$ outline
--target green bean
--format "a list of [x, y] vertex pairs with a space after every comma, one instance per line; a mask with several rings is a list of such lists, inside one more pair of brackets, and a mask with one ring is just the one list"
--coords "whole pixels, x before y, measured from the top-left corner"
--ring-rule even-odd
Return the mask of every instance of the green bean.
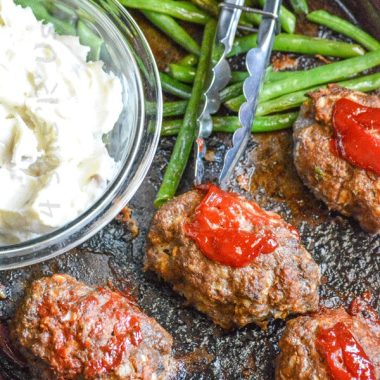
[[75, 10], [67, 5], [60, 3], [54, 2], [44, 2], [44, 4], [49, 13], [53, 15], [58, 18], [65, 20], [71, 19], [71, 21], [75, 23], [77, 21], [78, 17], [78, 16]]
[[[277, 112], [281, 112], [287, 110], [300, 106], [307, 98], [306, 94], [317, 89], [326, 87], [326, 85], [319, 85], [284, 95], [280, 97], [263, 102], [261, 99], [257, 111], [257, 115], [262, 116]], [[344, 81], [338, 82], [337, 84], [343, 87], [358, 91], [367, 92], [375, 90], [380, 88], [380, 73], [378, 73], [369, 75]], [[232, 111], [238, 112], [242, 103], [244, 102], [244, 97], [240, 96], [229, 101], [224, 105]]]
[[[292, 126], [298, 116], [298, 112], [293, 112], [291, 113], [281, 114], [255, 118], [254, 123], [252, 127], [252, 132], [255, 133], [272, 132], [281, 130], [286, 129]], [[231, 116], [229, 117], [220, 117], [214, 118], [213, 123], [214, 121], [213, 130], [215, 132], [219, 132], [232, 133], [242, 126], [238, 117]]]
[[235, 40], [233, 46], [230, 53], [229, 52], [228, 57], [232, 57], [237, 56], [237, 55], [246, 53], [251, 49], [255, 47], [257, 47], [257, 34], [251, 34], [246, 36], [235, 38]]
[[[238, 97], [242, 94], [243, 90], [243, 82], [238, 82], [232, 84], [224, 89], [220, 92], [220, 96], [221, 100], [223, 103], [227, 101], [236, 97]], [[282, 80], [282, 79], [289, 78], [296, 73], [298, 71], [292, 72], [293, 71], [275, 72], [272, 71], [267, 73], [266, 78], [266, 83], [273, 81]], [[248, 73], [246, 73], [246, 78], [248, 75]]]
[[248, 22], [254, 25], [255, 26], [259, 26], [262, 20], [262, 16], [258, 14], [254, 13], [251, 13], [247, 12], [242, 14], [243, 19], [244, 19]]
[[[307, 94], [318, 89], [327, 87], [323, 84], [322, 86], [318, 86], [305, 90], [283, 96], [260, 104], [258, 108], [258, 115], [267, 115], [271, 113], [285, 111], [302, 105], [304, 101], [308, 99]], [[368, 92], [376, 90], [380, 88], [380, 73], [373, 74], [336, 83], [341, 86], [352, 90], [364, 92]]]
[[277, 81], [268, 83], [263, 89], [261, 96], [262, 101], [272, 99], [288, 93], [308, 88], [325, 83], [333, 82], [347, 79], [358, 73], [377, 66], [380, 64], [380, 50], [378, 51], [370, 52], [362, 56], [356, 57], [341, 61], [325, 65], [306, 71], [301, 71], [296, 73], [292, 77]]
[[249, 75], [247, 71], [233, 71], [231, 74], [231, 83], [238, 83], [244, 81], [248, 76]]
[[214, 17], [218, 17], [219, 12], [219, 8], [216, 0], [190, 0], [191, 2], [200, 8], [204, 10]]
[[185, 99], [189, 99], [191, 95], [191, 87], [178, 81], [175, 79], [164, 73], [160, 73], [160, 77], [163, 91], [166, 93], [177, 96], [177, 97]]
[[[364, 50], [361, 46], [344, 42], [293, 34], [286, 34], [282, 33], [276, 36], [273, 49], [276, 51], [285, 52], [291, 52], [301, 54], [305, 54], [314, 55], [318, 54], [328, 56], [344, 58], [348, 58], [365, 54]], [[257, 46], [257, 34], [253, 34], [242, 37], [236, 39], [233, 48], [229, 54], [229, 57], [248, 52], [252, 48]]]
[[242, 94], [243, 88], [243, 82], [237, 82], [239, 83], [235, 83], [227, 87], [220, 92], [220, 98], [222, 103], [239, 96]]
[[16, 0], [15, 3], [24, 7], [28, 7], [31, 8], [34, 14], [37, 19], [54, 25], [55, 30], [58, 34], [67, 35], [76, 35], [77, 32], [75, 27], [69, 23], [52, 16], [49, 13], [42, 3], [34, 0]]
[[[266, 74], [266, 81], [268, 82], [272, 82], [285, 79], [286, 78], [290, 78], [298, 72], [299, 71], [278, 71], [268, 70]], [[245, 80], [248, 76], [248, 72], [246, 71], [236, 71], [232, 72], [232, 77], [231, 82], [234, 83], [241, 82]]]
[[206, 24], [210, 18], [208, 14], [194, 5], [186, 1], [162, 0], [121, 0], [120, 2], [126, 7], [141, 10], [153, 11], [154, 12], [166, 14], [175, 18], [194, 23], [202, 24]]
[[[280, 20], [281, 26], [284, 31], [288, 33], [294, 33], [296, 28], [296, 16], [285, 7], [281, 5], [280, 14]], [[265, 0], [259, 0], [260, 5], [264, 7], [265, 1]]]
[[198, 56], [193, 54], [188, 54], [179, 61], [178, 64], [184, 66], [195, 66], [198, 62]]
[[223, 89], [220, 93], [220, 99], [222, 103], [223, 103], [238, 96], [242, 94], [243, 90], [243, 82], [236, 82], [238, 83], [234, 83], [227, 87]]
[[169, 74], [175, 79], [182, 82], [187, 83], [193, 83], [196, 75], [196, 70], [194, 67], [188, 66], [184, 66], [176, 64], [169, 64]]
[[[261, 116], [289, 109], [295, 108], [302, 104], [306, 98], [305, 94], [320, 87], [315, 87], [296, 92], [290, 93], [278, 98], [264, 102], [260, 101], [256, 113], [257, 116]], [[241, 105], [245, 102], [245, 98], [243, 95], [239, 95], [238, 97], [231, 99], [224, 104], [230, 111], [239, 112]]]
[[[262, 16], [256, 13], [255, 13], [246, 12], [242, 14], [242, 17], [245, 17], [247, 21], [251, 22], [254, 26], [259, 26], [262, 20]], [[255, 1], [250, 0], [246, 0], [246, 6], [253, 8], [255, 8], [257, 5]]]
[[347, 36], [356, 41], [369, 50], [380, 50], [380, 42], [370, 35], [358, 27], [347, 21], [337, 16], [331, 14], [326, 11], [322, 10], [318, 10], [310, 13], [307, 17], [308, 20], [315, 23], [326, 26], [331, 29], [346, 36]]
[[357, 91], [368, 92], [378, 90], [380, 87], [380, 73], [376, 73], [374, 74], [368, 75], [361, 77], [351, 79], [338, 83], [340, 86], [348, 88], [352, 90]]
[[[243, 12], [241, 16], [240, 20], [243, 20], [244, 23], [252, 24], [255, 26], [259, 26], [261, 22], [262, 18], [262, 16], [256, 13], [244, 12]], [[250, 0], [246, 0], [245, 3], [246, 6], [254, 8], [256, 7], [255, 1]]]
[[[193, 67], [177, 64], [169, 64], [169, 72], [171, 76], [181, 82], [188, 83], [193, 83], [195, 75], [195, 70]], [[266, 81], [275, 81], [291, 77], [298, 71], [282, 71], [276, 72], [272, 70], [268, 70], [266, 77]], [[231, 74], [231, 83], [236, 83], [244, 81], [248, 76], [248, 71], [233, 71]]]
[[[234, 83], [224, 89], [220, 92], [220, 98], [223, 103], [229, 100], [239, 96], [242, 94], [243, 90], [243, 83], [242, 81], [240, 82]], [[266, 76], [266, 81], [268, 82], [274, 80], [272, 81], [278, 80], [289, 77], [289, 75], [291, 75], [295, 72], [268, 72]], [[249, 73], [245, 73], [245, 77], [247, 77]], [[276, 75], [279, 74], [281, 75]]]
[[171, 102], [165, 102], [163, 108], [163, 116], [165, 117], [180, 116], [184, 115], [185, 112], [188, 104], [188, 101], [175, 101]]
[[[298, 112], [260, 117], [257, 117], [254, 122], [252, 129], [253, 133], [271, 132], [286, 129], [292, 126], [298, 116]], [[234, 116], [226, 116], [224, 117], [213, 117], [213, 132], [234, 133], [241, 125], [238, 117]], [[161, 136], [165, 136], [165, 137], [177, 135], [182, 125], [182, 119], [176, 119], [174, 120], [168, 120], [163, 122]]]
[[274, 49], [283, 52], [294, 52], [308, 54], [318, 54], [328, 56], [344, 58], [348, 58], [365, 54], [364, 50], [361, 46], [340, 41], [312, 37], [301, 35], [279, 34], [275, 40]]
[[188, 33], [183, 27], [178, 24], [173, 17], [167, 15], [149, 11], [141, 11], [148, 20], [165, 34], [182, 47], [189, 52], [194, 54], [199, 55], [200, 51], [200, 48], [198, 44]]
[[77, 29], [78, 35], [80, 39], [81, 44], [90, 47], [90, 52], [87, 58], [91, 61], [98, 61], [100, 58], [101, 50], [103, 46], [104, 42], [102, 38], [98, 37], [90, 28], [86, 23], [81, 20], [79, 20], [77, 24]]
[[284, 6], [281, 6], [279, 19], [280, 17], [280, 23], [283, 30], [288, 33], [294, 33], [296, 28], [296, 16]]
[[285, 79], [291, 78], [298, 73], [302, 71], [272, 71], [266, 74], [266, 81], [269, 82], [273, 82]]
[[299, 14], [307, 14], [309, 13], [309, 9], [307, 0], [290, 0], [291, 5], [296, 13]]
[[[169, 64], [169, 72], [170, 76], [181, 82], [186, 83], [193, 83], [196, 74], [196, 70], [195, 68], [191, 66], [187, 66], [180, 64]], [[235, 82], [241, 81], [240, 77], [244, 76], [244, 72], [235, 72], [234, 74], [233, 72], [233, 77], [232, 81]]]
[[156, 207], [162, 206], [165, 202], [174, 197], [175, 194], [191, 153], [194, 141], [198, 114], [202, 98], [203, 86], [205, 82], [209, 66], [211, 62], [211, 55], [214, 37], [216, 29], [216, 21], [210, 19], [205, 28], [201, 49], [200, 60], [198, 66], [191, 97], [187, 106], [182, 126], [180, 130], [169, 162], [164, 175], [163, 181], [157, 195], [154, 203]]

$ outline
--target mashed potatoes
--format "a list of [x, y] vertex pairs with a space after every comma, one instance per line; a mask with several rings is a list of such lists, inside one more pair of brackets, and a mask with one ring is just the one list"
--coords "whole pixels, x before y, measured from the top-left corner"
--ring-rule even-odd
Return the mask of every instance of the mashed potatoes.
[[56, 35], [52, 25], [44, 25], [36, 19], [31, 10], [16, 6], [12, 0], [0, 0], [0, 217], [0, 245], [23, 241], [51, 231], [73, 220], [92, 204], [102, 193], [115, 172], [115, 163], [108, 153], [102, 139], [105, 134], [112, 130], [122, 111], [122, 88], [119, 79], [103, 70], [103, 62], [87, 62], [88, 48], [80, 45], [78, 37]]

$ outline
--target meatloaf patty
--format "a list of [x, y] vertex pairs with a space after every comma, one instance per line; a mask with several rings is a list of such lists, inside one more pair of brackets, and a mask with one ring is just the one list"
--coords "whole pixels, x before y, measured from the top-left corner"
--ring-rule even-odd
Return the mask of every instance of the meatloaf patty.
[[[145, 269], [154, 271], [166, 281], [173, 285], [174, 289], [183, 296], [200, 311], [207, 314], [215, 323], [227, 329], [237, 327], [241, 327], [253, 322], [264, 325], [268, 317], [285, 318], [288, 314], [301, 313], [316, 310], [318, 306], [318, 288], [320, 280], [319, 268], [297, 237], [289, 231], [288, 225], [281, 219], [279, 224], [273, 231], [279, 245], [272, 253], [259, 255], [248, 266], [236, 268], [208, 259], [200, 250], [194, 241], [186, 236], [183, 225], [191, 220], [197, 207], [204, 197], [204, 193], [195, 190], [184, 194], [169, 202], [160, 209], [154, 217], [148, 239], [148, 247], [145, 259]], [[239, 197], [242, 201], [249, 202], [243, 198]]]
[[294, 161], [298, 172], [304, 183], [314, 192], [315, 196], [325, 202], [330, 209], [338, 211], [347, 216], [351, 216], [358, 220], [364, 230], [374, 233], [380, 233], [380, 177], [373, 172], [352, 165], [332, 152], [330, 141], [333, 135], [332, 119], [334, 106], [337, 100], [346, 98], [365, 106], [380, 108], [380, 97], [375, 95], [369, 95], [332, 85], [327, 89], [322, 89], [310, 94], [311, 100], [302, 107], [300, 115], [294, 126]]
[[376, 379], [380, 380], [380, 324], [367, 319], [366, 314], [351, 315], [342, 308], [331, 310], [325, 310], [313, 315], [300, 317], [288, 322], [286, 329], [279, 345], [281, 350], [277, 363], [276, 376], [276, 380], [331, 380], [328, 367], [326, 363], [325, 359], [317, 348], [316, 341], [319, 329], [329, 329], [338, 323], [343, 323], [363, 349], [369, 360], [371, 361], [375, 371]]
[[43, 278], [34, 282], [28, 290], [26, 297], [20, 306], [12, 323], [11, 333], [17, 345], [29, 362], [36, 379], [42, 380], [73, 379], [77, 380], [92, 379], [116, 380], [127, 379], [168, 379], [171, 369], [171, 356], [172, 338], [156, 321], [142, 313], [130, 300], [120, 293], [104, 288], [95, 289], [79, 282], [67, 275], [55, 275], [50, 278]]

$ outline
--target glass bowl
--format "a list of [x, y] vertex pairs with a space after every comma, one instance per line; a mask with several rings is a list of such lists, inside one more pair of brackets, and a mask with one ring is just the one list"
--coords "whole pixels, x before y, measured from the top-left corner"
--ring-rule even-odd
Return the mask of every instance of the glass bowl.
[[100, 58], [104, 62], [106, 71], [112, 71], [121, 81], [123, 88], [123, 99], [124, 107], [122, 115], [111, 133], [103, 137], [109, 152], [117, 163], [116, 174], [101, 197], [84, 213], [68, 224], [50, 233], [26, 242], [0, 247], [0, 270], [17, 268], [37, 263], [57, 256], [77, 246], [95, 234], [115, 217], [136, 192], [150, 167], [159, 141], [162, 119], [162, 96], [158, 70], [153, 55], [143, 34], [133, 19], [117, 1], [111, 0], [42, 0], [50, 14], [66, 23], [76, 25], [79, 18], [88, 32], [96, 34], [104, 40]]

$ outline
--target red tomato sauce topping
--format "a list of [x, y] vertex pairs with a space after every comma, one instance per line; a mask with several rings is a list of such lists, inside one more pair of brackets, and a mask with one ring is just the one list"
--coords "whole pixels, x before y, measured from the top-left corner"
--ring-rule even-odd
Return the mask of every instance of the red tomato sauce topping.
[[[249, 265], [253, 259], [261, 254], [270, 254], [279, 246], [276, 238], [272, 231], [272, 227], [287, 224], [276, 214], [267, 212], [259, 207], [256, 203], [242, 198], [235, 194], [226, 192], [213, 185], [205, 185], [198, 188], [208, 192], [195, 211], [194, 219], [184, 226], [185, 234], [193, 240], [206, 257], [219, 263], [233, 267], [243, 267]], [[293, 227], [288, 226], [290, 231], [299, 239], [298, 233]]]
[[372, 108], [361, 105], [349, 99], [343, 98], [336, 102], [333, 115], [334, 136], [332, 142], [333, 147], [332, 151], [352, 164], [363, 169], [373, 171], [380, 176], [380, 108]]
[[[41, 322], [41, 328], [49, 330], [50, 336], [49, 344], [54, 355], [53, 367], [60, 373], [69, 372], [77, 374], [83, 374], [86, 378], [91, 379], [108, 373], [121, 364], [124, 354], [130, 345], [137, 346], [142, 340], [139, 321], [137, 317], [131, 312], [125, 299], [121, 295], [106, 288], [100, 288], [82, 297], [73, 297], [67, 302], [55, 302], [48, 298], [42, 300], [38, 312]], [[111, 322], [113, 326], [112, 333], [109, 337], [104, 332]], [[82, 351], [82, 360], [77, 359], [75, 354]]]
[[332, 380], [376, 380], [374, 367], [361, 346], [356, 340], [344, 323], [339, 322], [331, 328], [325, 329], [321, 329], [318, 333], [316, 344], [317, 349], [325, 359]]

